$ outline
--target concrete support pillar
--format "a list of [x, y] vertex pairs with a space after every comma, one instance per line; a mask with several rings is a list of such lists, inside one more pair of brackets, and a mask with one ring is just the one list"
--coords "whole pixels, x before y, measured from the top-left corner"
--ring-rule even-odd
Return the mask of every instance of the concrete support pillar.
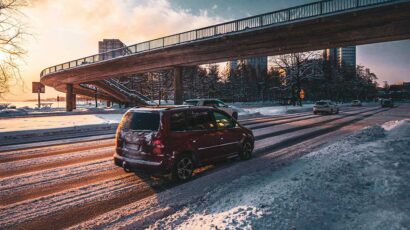
[[76, 108], [76, 94], [73, 94], [72, 101], [73, 104], [72, 105], [73, 110], [77, 109]]
[[111, 107], [111, 101], [107, 100], [107, 107]]
[[174, 95], [174, 104], [179, 105], [181, 105], [183, 102], [183, 97], [182, 78], [182, 67], [180, 66], [176, 66], [178, 67], [174, 67], [174, 77], [173, 81]]
[[73, 85], [71, 84], [66, 84], [66, 110], [67, 112], [71, 112], [73, 109]]

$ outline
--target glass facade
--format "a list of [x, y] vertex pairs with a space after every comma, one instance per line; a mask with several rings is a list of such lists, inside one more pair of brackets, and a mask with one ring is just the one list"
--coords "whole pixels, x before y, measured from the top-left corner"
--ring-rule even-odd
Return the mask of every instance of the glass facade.
[[328, 61], [329, 62], [331, 66], [336, 66], [339, 68], [346, 68], [347, 71], [351, 72], [355, 72], [356, 66], [356, 46], [348, 46], [346, 47], [332, 48], [324, 50], [324, 59]]
[[[245, 64], [246, 64], [250, 66], [255, 70], [256, 74], [256, 79], [261, 80], [266, 73], [267, 75], [268, 67], [268, 60], [267, 56], [262, 56], [258, 57], [254, 57], [246, 59], [245, 60]], [[235, 70], [237, 65], [238, 60], [232, 60], [234, 61], [230, 61], [230, 68], [231, 70]]]

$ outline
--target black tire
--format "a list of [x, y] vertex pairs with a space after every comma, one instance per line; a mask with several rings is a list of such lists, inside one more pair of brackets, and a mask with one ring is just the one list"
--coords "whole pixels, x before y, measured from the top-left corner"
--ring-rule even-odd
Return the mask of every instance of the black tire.
[[192, 174], [195, 168], [194, 166], [194, 162], [192, 156], [189, 154], [184, 154], [177, 158], [175, 162], [172, 172], [172, 178], [174, 181], [183, 182], [190, 180], [192, 176]]
[[237, 112], [233, 112], [232, 117], [236, 120], [238, 120], [238, 113]]
[[339, 114], [339, 109], [337, 109], [336, 112], [336, 114]]
[[122, 165], [122, 167], [124, 171], [124, 172], [128, 173], [132, 173], [133, 171], [127, 166], [125, 160]]
[[247, 160], [251, 158], [253, 149], [252, 143], [250, 141], [246, 140], [242, 145], [242, 148], [240, 152], [239, 156], [241, 160]]
[[319, 113], [316, 111], [313, 112], [315, 115]]

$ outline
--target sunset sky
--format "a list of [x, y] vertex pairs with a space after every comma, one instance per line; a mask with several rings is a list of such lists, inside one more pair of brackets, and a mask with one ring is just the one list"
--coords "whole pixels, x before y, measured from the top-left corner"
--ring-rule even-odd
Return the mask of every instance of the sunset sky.
[[[171, 1], [159, 0], [69, 0], [33, 0], [28, 8], [24, 9], [25, 23], [32, 35], [26, 39], [27, 54], [22, 69], [22, 76], [25, 83], [24, 87], [17, 85], [13, 86], [11, 92], [3, 97], [8, 101], [12, 101], [36, 98], [31, 92], [31, 81], [38, 81], [41, 70], [47, 67], [64, 62], [97, 53], [98, 49], [98, 41], [107, 38], [117, 38], [129, 45], [151, 39], [213, 24], [285, 8], [306, 3], [313, 2], [309, 0], [260, 0], [256, 1], [246, 0], [195, 0], [175, 0]], [[357, 63], [371, 68], [377, 75], [381, 81], [387, 80], [391, 83], [403, 81], [410, 81], [410, 40], [359, 46], [357, 50]], [[50, 88], [46, 88], [46, 94], [42, 97], [51, 97], [65, 94], [59, 93]]]

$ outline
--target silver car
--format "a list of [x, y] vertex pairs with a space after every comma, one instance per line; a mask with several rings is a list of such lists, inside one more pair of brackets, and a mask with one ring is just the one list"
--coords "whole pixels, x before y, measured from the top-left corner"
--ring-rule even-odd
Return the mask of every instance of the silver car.
[[218, 99], [191, 99], [184, 101], [183, 105], [202, 106], [208, 106], [217, 108], [229, 114], [234, 118], [237, 120], [238, 118], [238, 112], [235, 108], [231, 107], [220, 100]]
[[360, 100], [353, 100], [351, 104], [351, 106], [362, 106], [362, 104]]
[[339, 109], [336, 103], [332, 102], [329, 100], [323, 100], [316, 102], [314, 106], [313, 107], [313, 113], [315, 114], [322, 113], [329, 114], [333, 114], [333, 113], [337, 114], [339, 113]]

